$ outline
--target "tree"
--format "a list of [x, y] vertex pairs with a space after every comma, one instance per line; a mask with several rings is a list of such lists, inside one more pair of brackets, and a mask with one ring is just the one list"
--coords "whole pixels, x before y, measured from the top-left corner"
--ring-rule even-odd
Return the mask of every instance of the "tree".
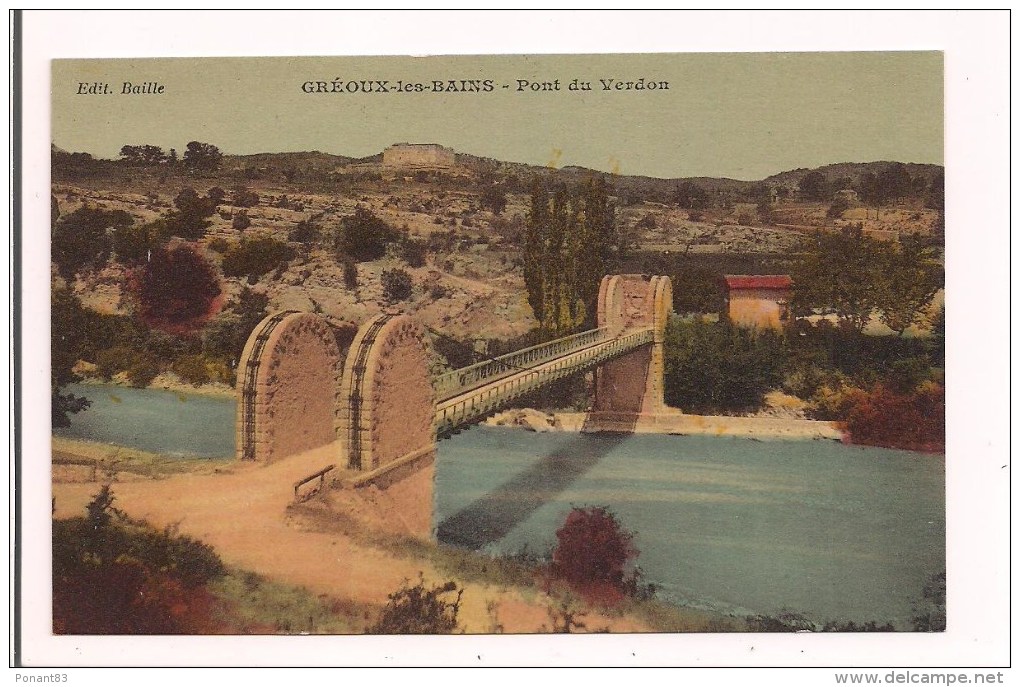
[[793, 270], [795, 289], [792, 306], [796, 314], [806, 314], [816, 309], [827, 309], [833, 311], [843, 323], [858, 332], [862, 332], [873, 311], [883, 302], [885, 281], [883, 271], [889, 246], [866, 236], [860, 228], [849, 228], [840, 232], [819, 232], [809, 239], [804, 249], [804, 256]]
[[413, 288], [413, 283], [410, 274], [402, 269], [391, 269], [383, 272], [381, 278], [383, 289], [383, 295], [386, 300], [391, 303], [406, 300], [411, 296]]
[[136, 146], [126, 145], [121, 148], [120, 155], [123, 159], [123, 162], [130, 165], [150, 166], [159, 164], [167, 159], [163, 151], [159, 146], [151, 145], [140, 145]]
[[87, 327], [88, 314], [72, 291], [66, 288], [54, 288], [51, 293], [51, 413], [53, 427], [66, 427], [70, 425], [69, 415], [83, 411], [91, 404], [87, 399], [62, 392], [64, 387], [80, 379], [74, 372], [74, 366], [82, 354]]
[[505, 190], [499, 186], [488, 186], [482, 193], [480, 197], [479, 202], [482, 208], [486, 208], [498, 216], [505, 210], [507, 203], [507, 198]]
[[588, 179], [573, 191], [561, 184], [550, 190], [542, 181], [536, 178], [532, 185], [531, 204], [525, 235], [524, 260], [524, 275], [530, 305], [542, 328], [553, 334], [566, 332], [590, 322], [595, 312], [595, 305], [600, 281], [615, 262], [619, 251], [619, 238], [616, 231], [614, 206], [609, 201], [608, 187], [603, 179]]
[[677, 186], [675, 195], [677, 205], [682, 208], [690, 210], [699, 210], [708, 207], [709, 203], [709, 195], [702, 187], [695, 183], [690, 181], [680, 181]]
[[398, 238], [397, 232], [385, 222], [366, 209], [359, 206], [352, 216], [345, 217], [341, 223], [341, 229], [336, 238], [335, 247], [339, 254], [348, 256], [359, 262], [376, 260], [384, 256], [388, 245]]
[[819, 170], [815, 170], [806, 174], [801, 180], [799, 184], [799, 190], [802, 197], [809, 200], [825, 200], [830, 194], [830, 187], [827, 176]]
[[196, 141], [192, 141], [187, 144], [183, 159], [184, 166], [191, 171], [211, 172], [218, 169], [222, 160], [222, 154], [216, 146], [208, 143], [204, 143]]
[[140, 264], [147, 261], [151, 251], [160, 247], [166, 242], [166, 230], [165, 223], [157, 221], [137, 226], [133, 225], [116, 228], [113, 232], [113, 251], [118, 261], [126, 265]]
[[[406, 581], [400, 590], [387, 596], [389, 600], [378, 621], [366, 631], [370, 634], [449, 634], [458, 630], [458, 616], [463, 591], [453, 581], [427, 588], [422, 577], [416, 585], [410, 587]], [[447, 601], [443, 595], [457, 592], [453, 601]]]
[[222, 268], [224, 274], [233, 277], [240, 277], [252, 275], [259, 276], [284, 266], [294, 257], [295, 251], [285, 243], [270, 237], [260, 236], [252, 239], [245, 238], [227, 250], [223, 257]]
[[133, 222], [131, 215], [122, 210], [110, 211], [84, 206], [72, 213], [61, 217], [52, 227], [52, 260], [57, 266], [59, 274], [66, 279], [72, 279], [77, 272], [87, 267], [99, 267], [105, 264], [111, 253], [113, 242], [109, 230], [130, 226]]
[[221, 292], [219, 283], [211, 267], [188, 245], [180, 245], [170, 249], [161, 248], [153, 251], [140, 276], [137, 287], [141, 317], [155, 327], [171, 329], [192, 327], [208, 315], [213, 301]]
[[881, 286], [877, 305], [881, 312], [881, 321], [901, 336], [907, 328], [919, 321], [935, 295], [944, 285], [944, 267], [930, 248], [914, 237], [907, 237], [900, 244], [891, 246], [885, 253]]
[[197, 240], [203, 236], [211, 223], [207, 220], [216, 212], [217, 200], [213, 197], [201, 197], [193, 188], [185, 187], [175, 198], [174, 203], [177, 210], [169, 212], [163, 219], [165, 230], [168, 236], [176, 236], [190, 240]]

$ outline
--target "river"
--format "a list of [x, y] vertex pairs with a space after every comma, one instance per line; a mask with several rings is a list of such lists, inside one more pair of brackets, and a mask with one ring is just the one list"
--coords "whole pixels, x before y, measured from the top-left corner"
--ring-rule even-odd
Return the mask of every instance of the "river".
[[[438, 444], [435, 521], [441, 542], [494, 553], [547, 552], [555, 542], [555, 533], [572, 506], [601, 505], [609, 507], [626, 529], [633, 531], [645, 580], [658, 586], [660, 599], [735, 614], [798, 612], [819, 623], [831, 619], [888, 622], [906, 630], [927, 576], [945, 569], [945, 493], [943, 456], [848, 445], [826, 440], [760, 441], [743, 438], [662, 435], [598, 436], [478, 427]], [[220, 457], [233, 455], [234, 401], [165, 391], [77, 385], [69, 390], [93, 400], [90, 410], [73, 417], [71, 428], [54, 431], [57, 435], [106, 442], [185, 457]]]

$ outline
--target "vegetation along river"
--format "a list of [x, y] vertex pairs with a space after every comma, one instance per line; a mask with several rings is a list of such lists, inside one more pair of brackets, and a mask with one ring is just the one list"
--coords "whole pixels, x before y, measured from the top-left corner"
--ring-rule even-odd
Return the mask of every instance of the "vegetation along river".
[[[440, 443], [436, 482], [436, 522], [440, 542], [496, 553], [547, 552], [555, 544], [555, 532], [572, 506], [607, 505], [626, 528], [636, 533], [639, 565], [662, 599], [736, 614], [798, 612], [815, 621], [842, 620], [890, 622], [906, 630], [927, 578], [945, 568], [944, 456], [848, 445], [827, 440], [761, 441], [743, 438], [657, 435], [597, 436], [478, 427]], [[183, 456], [220, 457], [233, 454], [234, 401], [164, 391], [77, 385], [69, 390], [93, 400], [91, 409], [72, 418], [72, 427], [54, 434]]]

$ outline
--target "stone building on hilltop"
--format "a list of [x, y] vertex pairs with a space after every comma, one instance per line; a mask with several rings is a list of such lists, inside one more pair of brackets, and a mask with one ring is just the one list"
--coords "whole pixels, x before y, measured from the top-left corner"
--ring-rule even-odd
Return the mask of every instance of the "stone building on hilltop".
[[447, 169], [455, 166], [455, 153], [453, 149], [436, 144], [425, 144], [397, 143], [386, 148], [383, 152], [383, 167], [410, 169]]

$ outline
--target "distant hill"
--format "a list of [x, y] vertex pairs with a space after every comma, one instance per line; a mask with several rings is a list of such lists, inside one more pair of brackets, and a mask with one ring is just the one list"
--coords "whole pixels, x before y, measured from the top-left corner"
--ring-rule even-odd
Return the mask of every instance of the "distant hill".
[[[826, 175], [830, 181], [834, 182], [841, 179], [850, 179], [850, 185], [857, 184], [862, 177], [869, 173], [878, 174], [886, 167], [897, 163], [890, 161], [877, 161], [865, 163], [853, 163], [847, 162], [831, 164], [815, 168], [804, 168], [786, 171], [768, 177], [762, 181], [770, 184], [796, 187], [804, 176], [813, 171], [818, 171]], [[912, 178], [923, 177], [929, 183], [938, 173], [943, 171], [944, 167], [940, 165], [912, 163], [903, 163]]]

